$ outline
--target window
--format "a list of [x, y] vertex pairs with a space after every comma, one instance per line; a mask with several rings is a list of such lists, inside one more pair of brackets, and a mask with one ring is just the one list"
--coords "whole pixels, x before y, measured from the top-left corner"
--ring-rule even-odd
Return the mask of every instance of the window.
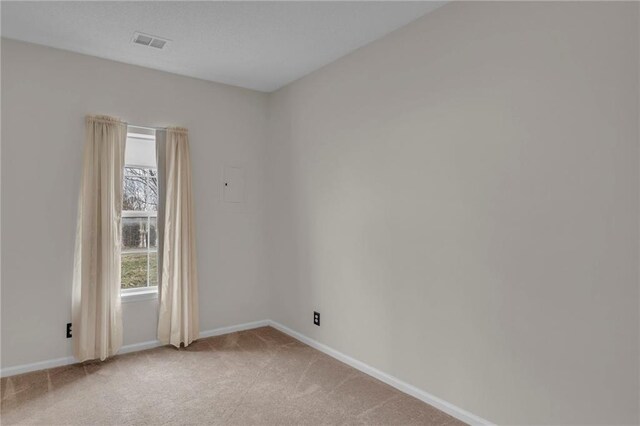
[[125, 151], [125, 163], [123, 183], [122, 217], [121, 286], [123, 294], [144, 290], [157, 289], [158, 283], [157, 222], [158, 192], [158, 182], [155, 149], [155, 131], [137, 127], [129, 126]]

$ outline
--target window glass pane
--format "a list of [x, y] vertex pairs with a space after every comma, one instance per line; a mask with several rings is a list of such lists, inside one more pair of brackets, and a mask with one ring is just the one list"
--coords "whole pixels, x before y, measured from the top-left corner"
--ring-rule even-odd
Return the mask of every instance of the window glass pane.
[[130, 288], [145, 287], [147, 284], [147, 253], [128, 253], [122, 255], [121, 268], [121, 289]]
[[125, 175], [128, 176], [144, 177], [148, 175], [147, 168], [142, 167], [126, 166], [125, 167]]
[[134, 173], [124, 177], [123, 194], [123, 204], [122, 209], [126, 211], [144, 211], [146, 207], [147, 178], [143, 169], [136, 169], [130, 168]]
[[148, 218], [138, 218], [126, 217], [122, 219], [122, 250], [127, 251], [144, 250], [147, 248], [148, 234]]
[[156, 217], [152, 217], [148, 220], [150, 220], [149, 235], [148, 243], [150, 248], [157, 248], [157, 219]]
[[150, 252], [149, 255], [149, 286], [158, 286], [158, 256], [157, 252]]
[[146, 209], [149, 211], [157, 211], [158, 199], [158, 185], [157, 170], [148, 169], [148, 180], [147, 202]]

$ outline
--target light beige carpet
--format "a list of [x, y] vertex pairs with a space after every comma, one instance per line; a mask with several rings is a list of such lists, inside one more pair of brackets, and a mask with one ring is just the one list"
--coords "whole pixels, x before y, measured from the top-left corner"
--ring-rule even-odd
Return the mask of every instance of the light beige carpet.
[[318, 425], [322, 424], [351, 425], [377, 424], [382, 425], [459, 425], [459, 421], [434, 408], [344, 364], [270, 327], [265, 327], [206, 339], [202, 339], [185, 349], [165, 347], [115, 357], [105, 362], [92, 362], [62, 367], [1, 379], [1, 424], [47, 424], [111, 425], [130, 424], [163, 425], [173, 424], [296, 425]]

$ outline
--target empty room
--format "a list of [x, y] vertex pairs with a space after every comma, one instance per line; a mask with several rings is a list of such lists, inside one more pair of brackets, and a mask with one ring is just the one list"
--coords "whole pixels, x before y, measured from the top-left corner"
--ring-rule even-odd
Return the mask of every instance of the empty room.
[[0, 242], [0, 424], [9, 425], [640, 425], [640, 2], [632, 1], [1, 1], [0, 6]]

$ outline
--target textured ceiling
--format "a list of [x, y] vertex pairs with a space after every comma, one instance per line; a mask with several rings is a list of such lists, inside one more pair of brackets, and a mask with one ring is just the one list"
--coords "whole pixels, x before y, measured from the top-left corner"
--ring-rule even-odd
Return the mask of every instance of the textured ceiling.
[[[100, 1], [90, 2], [19, 2], [1, 1], [1, 36], [198, 78], [264, 91], [273, 91], [398, 28], [440, 6], [441, 2], [160, 2], [153, 1], [123, 2]], [[163, 51], [134, 44], [130, 41], [135, 30], [173, 40]]]

